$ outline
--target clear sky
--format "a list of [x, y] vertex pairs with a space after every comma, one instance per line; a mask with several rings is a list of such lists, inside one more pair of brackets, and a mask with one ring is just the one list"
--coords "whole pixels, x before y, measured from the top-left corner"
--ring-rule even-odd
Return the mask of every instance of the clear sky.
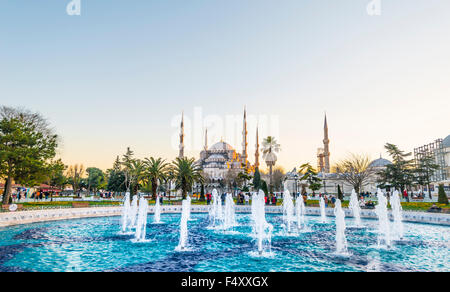
[[[324, 111], [328, 116], [331, 158], [332, 162], [344, 158], [349, 152], [366, 153], [377, 159], [387, 141], [411, 152], [413, 148], [450, 135], [450, 0], [382, 0], [381, 16], [369, 16], [365, 10], [369, 0], [166, 0], [119, 1], [115, 0], [82, 0], [81, 16], [66, 15], [67, 0], [1, 0], [0, 5], [0, 104], [25, 107], [39, 112], [48, 118], [61, 138], [59, 154], [67, 164], [81, 163], [87, 166], [110, 167], [116, 155], [124, 153], [127, 146], [131, 147], [139, 157], [160, 156], [170, 160], [178, 154], [171, 141], [178, 130], [172, 126], [173, 120], [183, 109], [187, 118], [194, 118], [194, 107], [201, 107], [203, 114], [221, 117], [242, 115], [243, 107], [247, 107], [249, 115], [278, 117], [279, 130], [275, 132], [282, 147], [278, 162], [287, 170], [308, 161], [316, 165], [316, 151], [322, 144]], [[198, 149], [191, 149], [186, 154], [198, 157]], [[255, 126], [247, 130], [253, 139]], [[249, 150], [253, 151], [254, 141], [250, 139]], [[240, 150], [240, 140], [232, 145]], [[223, 133], [224, 140], [232, 139]]]

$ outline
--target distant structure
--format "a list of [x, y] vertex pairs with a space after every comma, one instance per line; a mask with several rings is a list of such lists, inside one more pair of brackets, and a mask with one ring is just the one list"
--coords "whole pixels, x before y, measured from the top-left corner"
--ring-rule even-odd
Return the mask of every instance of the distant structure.
[[325, 113], [324, 128], [324, 138], [323, 142], [324, 146], [323, 148], [318, 148], [317, 154], [318, 160], [318, 168], [319, 172], [328, 173], [330, 173], [330, 162], [329, 157], [330, 159], [329, 144], [327, 118]]
[[182, 118], [180, 128], [180, 135], [179, 152], [179, 158], [183, 158], [184, 156], [184, 111], [182, 114]]

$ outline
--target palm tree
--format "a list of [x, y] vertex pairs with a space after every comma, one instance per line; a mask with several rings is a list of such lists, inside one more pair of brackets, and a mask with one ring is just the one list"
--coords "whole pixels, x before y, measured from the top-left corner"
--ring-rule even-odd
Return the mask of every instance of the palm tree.
[[148, 178], [151, 185], [152, 195], [152, 199], [156, 200], [157, 189], [160, 183], [161, 184], [166, 180], [168, 173], [169, 164], [165, 162], [162, 158], [156, 158], [151, 157], [145, 159], [144, 162], [146, 169], [145, 173]]
[[139, 189], [141, 183], [145, 177], [145, 165], [142, 160], [137, 159], [133, 159], [128, 166], [129, 167], [129, 171], [130, 187], [128, 188], [131, 188], [132, 194], [136, 194], [138, 189]]
[[272, 179], [272, 170], [273, 166], [275, 166], [277, 159], [276, 153], [280, 152], [281, 151], [280, 144], [278, 144], [276, 140], [273, 136], [269, 136], [263, 140], [262, 144], [262, 148], [263, 158], [269, 168], [270, 181], [269, 185], [271, 191], [273, 186]]
[[175, 161], [172, 162], [172, 166], [173, 178], [175, 182], [176, 188], [181, 190], [182, 192], [183, 199], [185, 199], [188, 192], [192, 190], [193, 184], [198, 183], [203, 183], [204, 179], [202, 175], [202, 170], [199, 165], [196, 164], [194, 158], [187, 158], [185, 157], [181, 158], [177, 157]]

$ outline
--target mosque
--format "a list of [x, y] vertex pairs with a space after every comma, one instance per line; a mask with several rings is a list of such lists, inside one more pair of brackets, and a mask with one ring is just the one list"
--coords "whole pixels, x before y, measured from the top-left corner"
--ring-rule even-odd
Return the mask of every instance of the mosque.
[[[255, 164], [252, 165], [248, 160], [248, 155], [247, 148], [248, 144], [247, 117], [246, 109], [244, 109], [243, 121], [242, 144], [241, 152], [239, 152], [226, 142], [222, 140], [214, 144], [210, 147], [208, 147], [207, 138], [207, 130], [205, 130], [205, 142], [203, 150], [200, 153], [200, 159], [196, 162], [202, 168], [204, 172], [212, 181], [219, 182], [225, 179], [230, 170], [235, 172], [236, 174], [246, 169], [251, 174], [259, 165], [259, 153], [258, 130], [256, 128], [256, 139]], [[184, 126], [183, 119], [182, 117], [180, 137], [180, 146], [179, 157], [184, 157]]]

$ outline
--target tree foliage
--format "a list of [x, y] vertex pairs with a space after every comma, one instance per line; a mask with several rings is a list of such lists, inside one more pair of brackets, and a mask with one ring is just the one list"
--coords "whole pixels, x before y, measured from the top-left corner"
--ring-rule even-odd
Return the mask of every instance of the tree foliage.
[[403, 191], [406, 187], [411, 185], [414, 180], [414, 175], [413, 160], [409, 159], [412, 153], [406, 153], [393, 144], [387, 143], [385, 146], [385, 148], [389, 154], [392, 159], [392, 164], [385, 166], [387, 167], [378, 173], [379, 177], [378, 182], [380, 183], [380, 187], [384, 188], [391, 187], [398, 190]]
[[182, 196], [185, 200], [188, 192], [192, 191], [192, 186], [196, 183], [203, 183], [204, 180], [202, 175], [202, 171], [200, 167], [195, 163], [195, 158], [189, 158], [183, 157], [185, 158], [176, 158], [176, 160], [172, 162], [171, 169], [173, 174], [173, 178], [175, 182], [176, 188], [182, 191]]
[[259, 168], [256, 168], [254, 174], [253, 178], [253, 182], [252, 182], [254, 190], [257, 191], [261, 188], [261, 175], [259, 171]]
[[51, 163], [51, 159], [55, 158], [58, 136], [54, 134], [47, 121], [39, 114], [25, 110], [2, 106], [0, 109], [0, 177], [4, 177], [6, 181], [3, 199], [3, 204], [8, 204], [13, 181], [25, 185], [34, 185], [44, 181], [47, 179]]
[[449, 201], [446, 193], [444, 189], [444, 185], [442, 184], [439, 185], [438, 194], [438, 203], [448, 205], [449, 203]]
[[361, 192], [363, 187], [366, 185], [374, 178], [375, 172], [374, 168], [370, 167], [371, 159], [366, 155], [351, 154], [348, 158], [342, 160], [335, 165], [335, 170], [339, 177], [339, 178], [348, 183], [355, 189], [356, 193]]
[[144, 162], [146, 168], [145, 173], [149, 181], [149, 185], [151, 186], [152, 195], [153, 199], [156, 199], [157, 190], [159, 185], [163, 183], [166, 179], [168, 174], [169, 164], [165, 162], [162, 158], [155, 158], [151, 157], [145, 159]]
[[308, 185], [308, 186], [313, 192], [313, 193], [321, 188], [321, 181], [322, 181], [318, 176], [318, 172], [308, 163], [306, 163], [301, 165], [298, 172], [299, 172], [300, 176], [300, 181], [306, 181]]

